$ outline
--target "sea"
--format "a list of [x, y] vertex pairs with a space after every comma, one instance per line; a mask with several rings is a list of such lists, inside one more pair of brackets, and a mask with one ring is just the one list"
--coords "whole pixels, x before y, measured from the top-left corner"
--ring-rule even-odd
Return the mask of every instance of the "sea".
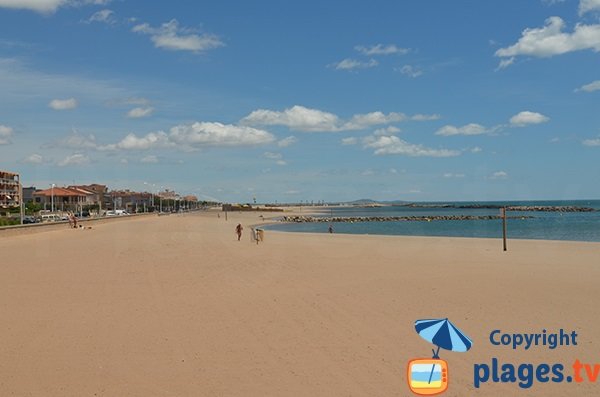
[[[496, 208], [436, 208], [437, 205], [466, 206], [478, 205], [505, 206], [573, 206], [594, 208], [596, 212], [550, 212], [528, 211], [507, 211], [507, 216], [517, 218], [507, 219], [507, 238], [512, 239], [533, 239], [600, 242], [600, 200], [572, 200], [568, 201], [515, 201], [473, 202], [431, 202], [417, 203], [421, 207], [397, 206], [367, 207], [344, 206], [321, 209], [313, 216], [320, 217], [369, 217], [459, 215], [499, 215], [500, 210]], [[407, 221], [361, 222], [348, 223], [344, 222], [331, 223], [334, 233], [413, 236], [437, 236], [491, 238], [502, 238], [502, 221], [498, 219], [487, 220], [461, 220]], [[329, 223], [277, 223], [266, 226], [266, 229], [289, 232], [328, 233]], [[303, 210], [308, 216], [313, 208], [305, 206]]]

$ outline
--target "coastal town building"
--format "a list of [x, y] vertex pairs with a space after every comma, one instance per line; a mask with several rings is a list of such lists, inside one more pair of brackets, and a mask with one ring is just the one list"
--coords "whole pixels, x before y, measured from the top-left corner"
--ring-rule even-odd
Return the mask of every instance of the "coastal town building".
[[22, 196], [20, 178], [19, 174], [7, 171], [0, 171], [0, 208], [8, 208], [19, 207], [21, 204], [21, 200]]
[[95, 204], [95, 197], [94, 193], [80, 188], [69, 188], [53, 186], [51, 188], [37, 191], [33, 194], [35, 202], [43, 206], [45, 210], [58, 211], [80, 211], [82, 207]]

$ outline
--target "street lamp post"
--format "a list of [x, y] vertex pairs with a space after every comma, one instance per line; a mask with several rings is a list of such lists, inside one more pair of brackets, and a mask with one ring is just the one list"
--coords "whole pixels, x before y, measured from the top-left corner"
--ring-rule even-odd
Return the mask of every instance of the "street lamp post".
[[51, 184], [51, 212], [54, 213], [54, 191], [55, 183]]

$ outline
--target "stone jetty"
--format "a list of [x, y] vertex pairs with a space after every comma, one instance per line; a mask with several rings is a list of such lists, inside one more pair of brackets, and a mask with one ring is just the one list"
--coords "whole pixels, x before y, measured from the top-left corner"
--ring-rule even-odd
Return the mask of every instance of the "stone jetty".
[[505, 207], [507, 211], [536, 212], [594, 212], [597, 210], [591, 207], [569, 206], [505, 206], [494, 204], [428, 204], [412, 203], [401, 206], [413, 208], [442, 208], [465, 209], [499, 209]]
[[[296, 223], [330, 223], [343, 222], [347, 223], [364, 222], [380, 222], [403, 221], [422, 221], [426, 222], [435, 221], [453, 221], [476, 220], [497, 220], [502, 218], [498, 215], [482, 215], [478, 216], [472, 215], [449, 215], [415, 216], [388, 216], [356, 217], [320, 217], [296, 215], [297, 216], [285, 216], [279, 219], [281, 222]], [[508, 219], [520, 219], [533, 218], [532, 216], [509, 216]]]

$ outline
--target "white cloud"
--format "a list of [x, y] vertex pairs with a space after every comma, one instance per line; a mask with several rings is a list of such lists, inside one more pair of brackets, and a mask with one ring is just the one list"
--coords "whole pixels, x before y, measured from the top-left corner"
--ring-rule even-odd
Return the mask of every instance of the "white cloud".
[[176, 126], [170, 129], [169, 140], [179, 145], [188, 145], [193, 147], [200, 146], [242, 146], [259, 145], [273, 142], [275, 138], [273, 135], [266, 131], [246, 126], [228, 125], [215, 122], [197, 122], [192, 124]]
[[400, 122], [406, 120], [406, 116], [401, 113], [393, 112], [386, 114], [382, 112], [378, 111], [364, 114], [358, 114], [353, 116], [349, 122], [345, 123], [342, 127], [343, 130], [358, 130], [367, 128], [371, 126], [391, 123], [396, 122]]
[[[523, 31], [521, 37], [518, 42], [508, 47], [496, 50], [495, 56], [502, 58], [510, 58], [523, 55], [527, 56], [544, 57], [549, 57], [576, 51], [591, 49], [597, 52], [600, 51], [600, 25], [596, 24], [589, 25], [577, 24], [572, 33], [563, 32], [565, 25], [564, 21], [559, 17], [549, 17], [545, 22], [545, 26], [541, 28], [528, 28]], [[503, 65], [507, 67], [510, 61], [503, 59], [499, 67]]]
[[423, 74], [422, 70], [419, 69], [410, 65], [405, 65], [398, 69], [397, 69], [401, 74], [414, 78], [421, 76]]
[[596, 11], [600, 10], [600, 0], [581, 0], [579, 6], [579, 14], [582, 15], [588, 12], [592, 11]]
[[33, 154], [23, 159], [24, 164], [25, 163], [34, 164], [42, 164], [44, 161], [43, 157], [41, 155], [37, 154]]
[[159, 162], [157, 156], [153, 155], [147, 155], [149, 156], [142, 157], [140, 160], [141, 163], [154, 164]]
[[0, 125], [0, 145], [7, 145], [12, 143], [11, 139], [14, 133], [14, 130], [10, 127], [4, 125]]
[[556, 143], [560, 142], [560, 138], [556, 137], [555, 137], [551, 139], [550, 139], [549, 143]]
[[78, 104], [77, 100], [74, 98], [71, 98], [67, 99], [54, 99], [50, 102], [48, 106], [53, 109], [58, 111], [65, 110], [70, 110], [75, 108], [79, 105]]
[[277, 145], [280, 147], [288, 147], [296, 143], [299, 140], [294, 136], [289, 136], [285, 138], [278, 141]]
[[178, 125], [171, 128], [168, 133], [163, 131], [153, 132], [141, 136], [131, 133], [117, 143], [97, 147], [98, 150], [104, 151], [127, 150], [143, 150], [173, 148], [188, 151], [207, 146], [223, 147], [260, 145], [275, 141], [275, 137], [266, 131], [245, 126], [227, 125], [216, 122], [194, 122], [196, 123]]
[[256, 110], [252, 112], [242, 120], [242, 123], [252, 125], [283, 125], [295, 130], [311, 132], [328, 132], [339, 131], [339, 118], [334, 114], [297, 105], [280, 112], [262, 109]]
[[495, 179], [493, 180], [500, 179], [506, 179], [508, 178], [508, 174], [504, 171], [497, 171], [492, 174], [489, 179]]
[[56, 12], [57, 9], [64, 6], [77, 6], [93, 4], [94, 5], [107, 5], [112, 0], [0, 0], [0, 7], [7, 8], [29, 10], [45, 14], [50, 14]]
[[86, 21], [87, 23], [100, 22], [98, 23], [114, 24], [116, 23], [116, 19], [114, 17], [114, 12], [111, 10], [107, 9], [103, 9], [103, 10], [98, 11], [91, 15], [91, 17]]
[[365, 69], [374, 67], [378, 65], [378, 63], [375, 59], [371, 59], [367, 61], [362, 61], [354, 59], [347, 58], [339, 62], [329, 65], [337, 70], [346, 70]]
[[514, 63], [516, 59], [515, 57], [509, 57], [511, 58], [506, 58], [501, 60], [497, 68], [496, 67], [496, 71], [506, 68]]
[[459, 151], [444, 149], [436, 149], [428, 148], [422, 145], [414, 144], [409, 143], [395, 136], [381, 136], [377, 137], [373, 136], [369, 136], [363, 140], [364, 146], [367, 148], [373, 148], [376, 155], [383, 155], [396, 154], [414, 157], [451, 157], [460, 155]]
[[287, 165], [287, 162], [284, 160], [277, 160], [276, 163], [278, 165], [283, 166]]
[[373, 135], [378, 136], [386, 136], [393, 135], [397, 133], [401, 132], [401, 129], [394, 126], [389, 126], [385, 128], [376, 129], [373, 133]]
[[429, 115], [425, 114], [418, 114], [411, 116], [411, 120], [416, 121], [428, 121], [437, 120], [441, 118], [442, 117], [438, 114], [433, 114]]
[[88, 157], [82, 154], [73, 154], [75, 155], [68, 156], [64, 159], [60, 161], [57, 165], [61, 167], [70, 166], [74, 166], [78, 165], [79, 166], [89, 164], [90, 161]]
[[221, 47], [225, 45], [216, 35], [210, 34], [199, 34], [192, 29], [180, 27], [177, 19], [172, 19], [171, 21], [164, 23], [159, 27], [155, 28], [146, 23], [137, 25], [132, 28], [132, 32], [149, 35], [155, 47], [169, 50], [199, 52], [205, 51]]
[[154, 108], [150, 107], [135, 107], [137, 108], [132, 109], [127, 113], [127, 117], [130, 118], [140, 118], [147, 117], [153, 114]]
[[347, 137], [349, 138], [344, 138], [341, 140], [341, 144], [344, 145], [354, 145], [358, 143], [358, 141], [356, 137]]
[[79, 134], [76, 130], [72, 134], [67, 137], [62, 139], [58, 142], [58, 146], [65, 148], [74, 149], [95, 149], [98, 147], [95, 136], [92, 134], [87, 135], [87, 136]]
[[587, 139], [582, 142], [584, 146], [600, 146], [600, 138], [595, 138], [597, 139]]
[[278, 160], [282, 159], [282, 155], [281, 153], [265, 152], [263, 155], [265, 158], [274, 160]]
[[389, 45], [377, 44], [369, 47], [363, 46], [356, 46], [355, 50], [366, 56], [386, 55], [397, 54], [403, 55], [408, 53], [411, 49], [397, 47], [397, 46], [393, 44]]
[[349, 121], [344, 122], [335, 114], [301, 106], [296, 105], [283, 111], [276, 111], [263, 109], [255, 110], [240, 121], [247, 125], [282, 125], [294, 130], [309, 132], [334, 132], [365, 129], [375, 125], [386, 124], [402, 121], [408, 118], [402, 113], [393, 112], [386, 114], [378, 111], [364, 114], [355, 114]]
[[397, 174], [398, 172], [398, 170], [394, 168], [390, 168], [389, 171], [391, 174]]
[[479, 153], [483, 151], [483, 149], [479, 147], [475, 146], [477, 147], [474, 147], [470, 149], [471, 153]]
[[164, 132], [161, 131], [149, 133], [142, 137], [139, 137], [132, 133], [129, 134], [119, 142], [117, 144], [104, 146], [98, 149], [105, 150], [113, 150], [117, 149], [128, 150], [143, 150], [159, 148], [171, 147], [175, 145], [169, 141], [169, 136]]
[[434, 133], [437, 135], [446, 136], [463, 135], [479, 135], [484, 134], [488, 132], [486, 128], [479, 124], [472, 123], [459, 127], [448, 125], [444, 126]]
[[465, 176], [465, 174], [459, 173], [444, 173], [443, 176], [445, 178], [464, 178]]
[[531, 124], [538, 124], [548, 122], [549, 118], [539, 113], [528, 111], [523, 111], [510, 118], [510, 124], [513, 126], [523, 126]]
[[58, 8], [69, 3], [69, 0], [0, 0], [0, 7], [16, 9], [24, 9], [42, 13], [51, 13], [55, 12]]
[[581, 87], [575, 90], [576, 92], [580, 91], [591, 92], [600, 90], [600, 80], [595, 80], [597, 81], [592, 82]]
[[366, 170], [362, 172], [361, 171], [361, 176], [371, 176], [375, 174], [374, 170], [368, 169]]

